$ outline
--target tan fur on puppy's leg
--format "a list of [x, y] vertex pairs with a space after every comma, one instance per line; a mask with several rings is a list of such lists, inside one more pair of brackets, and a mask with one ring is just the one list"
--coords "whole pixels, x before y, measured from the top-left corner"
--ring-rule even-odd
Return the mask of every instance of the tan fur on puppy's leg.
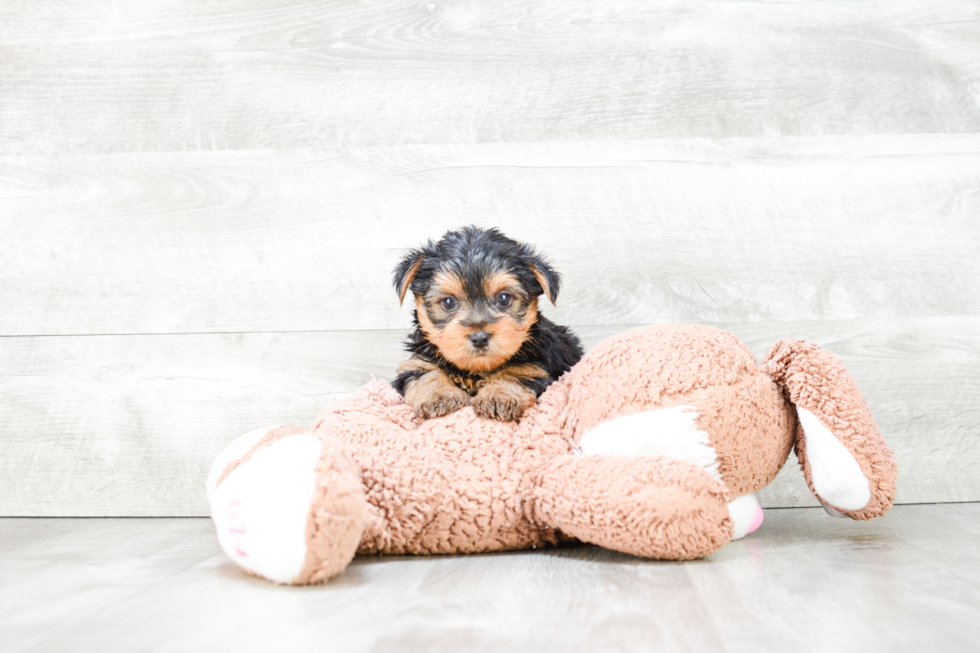
[[416, 416], [422, 419], [429, 419], [446, 415], [455, 411], [469, 404], [470, 398], [465, 391], [459, 388], [439, 369], [433, 369], [410, 382], [406, 387], [404, 394], [404, 402], [413, 407]]

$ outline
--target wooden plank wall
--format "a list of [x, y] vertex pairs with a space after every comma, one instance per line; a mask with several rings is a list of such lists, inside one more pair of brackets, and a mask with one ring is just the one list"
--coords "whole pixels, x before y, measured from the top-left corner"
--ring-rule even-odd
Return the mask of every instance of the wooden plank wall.
[[[390, 288], [390, 271], [404, 249], [464, 223], [496, 227], [541, 247], [565, 276], [559, 307], [544, 312], [581, 333], [587, 344], [637, 324], [678, 321], [708, 323], [731, 330], [761, 356], [776, 339], [803, 336], [837, 353], [856, 376], [900, 461], [900, 502], [980, 501], [980, 49], [976, 2], [960, 0], [853, 3], [684, 1], [303, 2], [183, 2], [12, 3], [0, 12], [0, 515], [205, 515], [204, 480], [210, 461], [231, 438], [260, 425], [310, 421], [316, 410], [374, 377], [391, 378], [410, 317]], [[814, 505], [792, 463], [764, 493], [765, 506]]]

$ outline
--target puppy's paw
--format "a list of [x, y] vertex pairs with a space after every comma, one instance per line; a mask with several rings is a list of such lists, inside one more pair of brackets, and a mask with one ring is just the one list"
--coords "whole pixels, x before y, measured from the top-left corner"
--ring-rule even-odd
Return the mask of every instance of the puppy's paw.
[[517, 421], [528, 407], [534, 404], [535, 396], [533, 392], [517, 383], [495, 383], [482, 387], [472, 402], [473, 408], [477, 415], [485, 418], [503, 421]]
[[469, 404], [469, 397], [463, 390], [455, 389], [444, 394], [437, 394], [431, 395], [425, 400], [413, 405], [416, 416], [422, 419], [429, 419], [446, 415], [451, 413]]
[[429, 419], [446, 415], [455, 411], [469, 404], [471, 399], [466, 392], [456, 386], [440, 372], [430, 372], [412, 382], [407, 388], [404, 395], [404, 401], [413, 407], [416, 416], [422, 419]]

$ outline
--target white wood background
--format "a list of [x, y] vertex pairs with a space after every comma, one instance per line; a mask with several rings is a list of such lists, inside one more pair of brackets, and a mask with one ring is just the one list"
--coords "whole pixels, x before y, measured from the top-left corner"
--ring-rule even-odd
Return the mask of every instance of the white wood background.
[[[900, 462], [899, 502], [980, 501], [980, 109], [980, 8], [975, 1], [855, 2], [608, 1], [334, 3], [330, 2], [7, 3], [0, 12], [0, 516], [205, 515], [204, 478], [211, 460], [230, 439], [257, 426], [310, 421], [318, 409], [374, 377], [392, 378], [410, 318], [390, 287], [390, 271], [404, 249], [464, 223], [492, 226], [541, 246], [566, 278], [558, 306], [544, 312], [578, 331], [587, 344], [637, 324], [674, 321], [709, 323], [731, 330], [761, 356], [776, 339], [803, 336], [838, 354], [858, 380]], [[814, 505], [792, 461], [763, 497], [767, 506]]]

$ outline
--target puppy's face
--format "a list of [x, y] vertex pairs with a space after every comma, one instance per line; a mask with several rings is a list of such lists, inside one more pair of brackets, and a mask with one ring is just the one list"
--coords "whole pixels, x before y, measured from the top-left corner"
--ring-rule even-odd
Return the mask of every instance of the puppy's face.
[[527, 338], [528, 331], [537, 319], [537, 300], [513, 273], [502, 271], [487, 271], [465, 267], [458, 270], [439, 270], [422, 291], [416, 294], [416, 312], [420, 328], [427, 339], [438, 348], [443, 357], [461, 369], [477, 373], [486, 372], [500, 367], [516, 353]]
[[465, 227], [457, 231], [448, 231], [438, 243], [430, 241], [420, 249], [411, 250], [394, 270], [394, 285], [401, 301], [410, 289], [416, 297], [416, 313], [420, 329], [427, 340], [439, 349], [442, 356], [459, 368], [471, 372], [486, 372], [500, 367], [516, 353], [527, 338], [529, 329], [538, 319], [538, 296], [544, 294], [554, 303], [558, 294], [560, 278], [547, 261], [529, 246], [506, 237], [496, 229]]

